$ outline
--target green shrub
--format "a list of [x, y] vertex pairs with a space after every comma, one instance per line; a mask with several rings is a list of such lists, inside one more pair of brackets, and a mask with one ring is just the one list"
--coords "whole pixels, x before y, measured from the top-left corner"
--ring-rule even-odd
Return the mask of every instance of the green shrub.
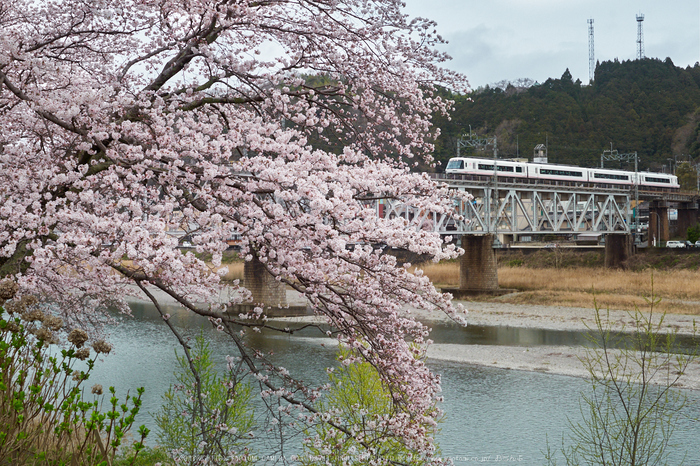
[[170, 458], [166, 450], [162, 447], [145, 447], [136, 455], [131, 449], [124, 452], [120, 452], [115, 458], [113, 465], [116, 466], [152, 466], [159, 462], [163, 466], [175, 466], [175, 462]]
[[[354, 356], [350, 350], [341, 349], [338, 355], [341, 365], [329, 374], [330, 387], [327, 397], [316, 406], [321, 414], [319, 422], [307, 431], [307, 439], [304, 445], [304, 452], [299, 459], [299, 464], [306, 466], [363, 466], [367, 464], [385, 465], [396, 464], [414, 466], [430, 464], [430, 459], [423, 454], [411, 450], [383, 421], [395, 413], [396, 409], [391, 394], [382, 381], [376, 369], [368, 362], [341, 363]], [[433, 426], [425, 426], [428, 435], [434, 436], [437, 428]], [[328, 421], [342, 427], [345, 432], [331, 425]], [[355, 436], [349, 436], [347, 432], [352, 432]]]
[[[570, 422], [569, 447], [561, 449], [567, 466], [585, 465], [643, 466], [668, 464], [669, 447], [675, 427], [688, 400], [676, 386], [690, 364], [697, 360], [697, 353], [679, 354], [675, 342], [675, 332], [667, 333], [663, 331], [665, 314], [655, 316], [654, 307], [660, 300], [653, 294], [653, 282], [648, 313], [637, 309], [629, 314], [631, 329], [614, 330], [609, 311], [605, 314], [595, 305], [595, 326], [590, 339], [595, 346], [586, 349], [586, 354], [581, 360], [590, 377], [590, 391], [581, 395], [582, 422]], [[546, 455], [550, 465], [556, 465], [554, 454], [548, 446]]]
[[[109, 410], [101, 412], [102, 386], [94, 386], [92, 400], [88, 400], [82, 392], [96, 361], [89, 348], [83, 345], [88, 341], [88, 334], [81, 330], [74, 330], [67, 336], [71, 347], [57, 351], [49, 345], [59, 341], [57, 335], [64, 328], [61, 319], [43, 311], [32, 296], [15, 299], [16, 286], [6, 280], [0, 284], [0, 465], [74, 464], [79, 465], [112, 465], [116, 453], [133, 424], [140, 407], [143, 388], [139, 389], [137, 397], [128, 397], [121, 405], [115, 395], [114, 388], [110, 387]], [[142, 425], [139, 431], [140, 440], [130, 447], [134, 458], [143, 447], [143, 442], [149, 431]], [[110, 346], [101, 340], [91, 344], [95, 354], [109, 352]], [[75, 368], [79, 361], [85, 361], [87, 369], [83, 371]]]
[[162, 397], [163, 404], [154, 417], [159, 430], [158, 437], [159, 443], [176, 461], [178, 465], [218, 464], [236, 458], [235, 464], [250, 464], [248, 448], [254, 425], [251, 386], [242, 380], [240, 368], [231, 364], [225, 377], [220, 377], [212, 360], [209, 343], [200, 332], [190, 353], [186, 352], [185, 356], [177, 355], [180, 369], [175, 375], [177, 381]]
[[694, 226], [688, 227], [687, 232], [687, 240], [694, 243], [699, 240], [700, 240], [700, 224], [696, 223]]

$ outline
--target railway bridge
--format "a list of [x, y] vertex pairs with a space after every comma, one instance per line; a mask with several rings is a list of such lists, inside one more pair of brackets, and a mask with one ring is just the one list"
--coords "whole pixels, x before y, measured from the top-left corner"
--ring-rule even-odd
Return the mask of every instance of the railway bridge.
[[[460, 262], [460, 287], [448, 290], [456, 296], [484, 293], [498, 294], [505, 290], [499, 290], [496, 262], [496, 250], [526, 237], [545, 234], [605, 236], [605, 266], [619, 267], [634, 251], [638, 220], [634, 215], [634, 209], [642, 200], [649, 203], [648, 236], [659, 241], [668, 241], [669, 233], [668, 209], [677, 207], [679, 227], [684, 230], [698, 221], [698, 194], [639, 191], [627, 188], [578, 186], [574, 184], [508, 183], [499, 180], [481, 181], [462, 175], [430, 174], [437, 182], [447, 184], [453, 191], [453, 211], [446, 214], [427, 212], [397, 200], [387, 199], [376, 201], [377, 215], [389, 218], [401, 217], [409, 220], [409, 228], [426, 229], [459, 238], [465, 252]], [[258, 262], [245, 263], [245, 284], [252, 291], [254, 302], [280, 307], [279, 312], [287, 314], [284, 286], [272, 278]], [[304, 313], [304, 308], [294, 312]]]
[[557, 184], [512, 182], [478, 180], [467, 175], [433, 174], [433, 178], [438, 182], [447, 184], [454, 192], [453, 211], [447, 214], [438, 214], [417, 209], [398, 200], [381, 200], [378, 206], [378, 214], [387, 217], [403, 217], [410, 221], [412, 227], [432, 230], [441, 234], [458, 237], [465, 251], [460, 265], [460, 288], [451, 290], [454, 294], [499, 293], [496, 264], [496, 249], [509, 246], [516, 242], [546, 234], [573, 237], [605, 237], [605, 262], [607, 267], [619, 267], [633, 253], [640, 236], [639, 216], [635, 216], [635, 210], [644, 200], [649, 204], [648, 238], [656, 243], [669, 240], [669, 208], [678, 209], [678, 224], [681, 232], [698, 222], [698, 194], [641, 190], [627, 187], [584, 186], [573, 183], [561, 183]]

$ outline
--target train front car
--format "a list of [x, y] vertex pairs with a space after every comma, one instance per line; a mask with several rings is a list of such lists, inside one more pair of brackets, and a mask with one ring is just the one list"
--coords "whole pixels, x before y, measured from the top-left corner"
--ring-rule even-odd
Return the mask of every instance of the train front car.
[[475, 180], [488, 181], [493, 178], [495, 172], [499, 179], [505, 182], [523, 180], [527, 178], [527, 172], [526, 163], [504, 160], [496, 160], [494, 165], [494, 159], [476, 158], [465, 158], [461, 157], [450, 159], [444, 173], [451, 175], [466, 175]]
[[641, 190], [656, 191], [661, 191], [676, 192], [680, 191], [680, 187], [678, 179], [675, 175], [660, 173], [642, 172], [638, 174], [639, 183], [639, 187]]
[[455, 174], [465, 174], [466, 158], [450, 158], [445, 169], [445, 173], [454, 175]]

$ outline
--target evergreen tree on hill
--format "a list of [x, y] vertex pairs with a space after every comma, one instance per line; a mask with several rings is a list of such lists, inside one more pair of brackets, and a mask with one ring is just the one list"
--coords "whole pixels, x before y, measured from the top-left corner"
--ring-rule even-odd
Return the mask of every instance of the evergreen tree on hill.
[[[559, 79], [551, 79], [523, 90], [510, 89], [505, 85], [483, 88], [466, 95], [452, 95], [456, 105], [450, 121], [445, 118], [434, 120], [443, 131], [436, 145], [436, 159], [443, 164], [456, 154], [456, 140], [471, 129], [481, 135], [497, 136], [500, 157], [531, 157], [535, 145], [547, 142], [550, 162], [594, 166], [598, 166], [601, 152], [611, 146], [621, 152], [637, 152], [640, 157], [640, 169], [659, 169], [670, 157], [685, 155], [697, 158], [700, 154], [700, 64], [683, 69], [675, 66], [670, 58], [663, 60], [646, 58], [642, 60], [601, 62], [597, 64], [594, 83], [587, 86], [575, 80], [567, 69]], [[488, 157], [492, 154], [474, 154]]]

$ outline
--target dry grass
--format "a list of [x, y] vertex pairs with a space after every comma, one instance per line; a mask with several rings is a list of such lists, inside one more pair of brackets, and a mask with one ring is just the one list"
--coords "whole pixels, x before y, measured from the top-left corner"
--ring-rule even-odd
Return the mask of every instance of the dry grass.
[[[648, 309], [648, 303], [643, 296], [627, 294], [592, 293], [576, 291], [565, 291], [537, 290], [521, 292], [495, 299], [501, 302], [516, 304], [591, 308], [595, 304], [602, 309], [614, 309], [621, 310]], [[700, 315], [700, 303], [691, 302], [662, 298], [661, 302], [655, 305], [655, 310], [659, 312], [693, 315]], [[484, 300], [494, 299], [485, 297]]]
[[225, 281], [243, 280], [244, 274], [243, 270], [244, 268], [244, 262], [234, 262], [223, 265], [228, 268], [228, 272], [221, 278]]
[[432, 263], [424, 263], [412, 268], [411, 270], [422, 269], [425, 275], [427, 275], [436, 286], [441, 287], [453, 287], [459, 285], [459, 264], [453, 261], [452, 262]]
[[[506, 297], [496, 298], [502, 302], [588, 308], [593, 306], [594, 301], [602, 308], [633, 310], [635, 306], [644, 309], [652, 288], [652, 272], [646, 270], [641, 272], [582, 267], [572, 268], [544, 268], [510, 267], [498, 267], [499, 287], [517, 289], [519, 293]], [[656, 295], [662, 299], [656, 310], [674, 313], [700, 315], [700, 271], [686, 270], [676, 270], [660, 271], [653, 271], [653, 288]], [[419, 266], [437, 287], [455, 287], [459, 285], [459, 265], [456, 261], [442, 263], [426, 263]], [[243, 262], [227, 263], [229, 271], [224, 280], [243, 279]], [[495, 299], [485, 296], [479, 299], [486, 300]]]
[[506, 299], [514, 303], [543, 304], [582, 307], [590, 307], [594, 301], [601, 307], [632, 310], [635, 306], [644, 308], [652, 290], [652, 277], [654, 294], [663, 299], [656, 309], [671, 313], [700, 314], [700, 272], [687, 270], [645, 272], [613, 270], [603, 268], [541, 269], [526, 269], [518, 267], [501, 267], [498, 272], [499, 276], [499, 285], [504, 288], [512, 288], [526, 292]]
[[655, 294], [669, 299], [700, 301], [700, 272], [685, 270], [663, 271], [655, 271], [652, 275], [651, 271], [636, 272], [601, 268], [595, 269], [586, 268], [556, 269], [526, 269], [518, 267], [500, 267], [498, 271], [500, 286], [506, 288], [515, 288], [519, 290], [541, 290], [575, 292], [582, 292], [590, 294], [614, 294], [638, 296], [642, 297], [649, 294], [652, 288], [652, 276]]
[[[512, 288], [521, 292], [510, 296], [499, 298], [499, 301], [517, 304], [535, 304], [574, 307], [591, 307], [595, 301], [602, 308], [633, 310], [635, 306], [644, 308], [652, 289], [652, 272], [648, 271], [637, 272], [599, 268], [549, 268], [503, 267], [498, 268], [499, 286], [503, 288]], [[700, 271], [684, 270], [653, 271], [653, 287], [655, 295], [663, 299], [656, 309], [667, 312], [700, 315]], [[438, 287], [459, 286], [459, 266], [456, 262], [435, 264], [424, 264], [420, 266]]]

